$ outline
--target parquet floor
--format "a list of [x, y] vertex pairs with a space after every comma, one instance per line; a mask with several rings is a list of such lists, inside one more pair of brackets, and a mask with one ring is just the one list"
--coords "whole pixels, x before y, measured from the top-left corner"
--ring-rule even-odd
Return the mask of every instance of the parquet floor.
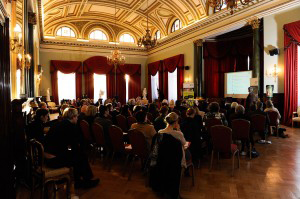
[[[296, 128], [292, 129], [287, 127], [287, 133], [290, 138], [282, 139], [284, 138], [268, 137], [273, 143], [270, 145], [262, 145], [256, 144], [255, 148], [260, 153], [260, 157], [250, 160], [242, 155], [241, 160], [240, 169], [236, 169], [233, 177], [231, 177], [231, 160], [221, 160], [219, 167], [216, 160], [213, 169], [210, 173], [209, 171], [209, 163], [210, 157], [206, 157], [202, 162], [200, 169], [195, 169], [196, 182], [194, 188], [192, 185], [192, 177], [184, 177], [182, 182], [181, 193], [182, 198], [187, 199], [233, 199], [237, 198], [244, 199], [252, 198], [259, 199], [285, 199], [300, 198], [300, 128]], [[134, 172], [131, 181], [127, 181], [127, 176], [122, 177], [122, 160], [114, 164], [111, 173], [103, 169], [101, 160], [97, 160], [92, 167], [95, 176], [100, 178], [101, 182], [97, 187], [87, 190], [79, 190], [78, 194], [81, 199], [91, 199], [95, 198], [108, 199], [152, 199], [159, 198], [149, 187], [145, 187], [145, 179], [140, 170], [140, 163], [136, 162]], [[22, 188], [17, 198], [27, 198], [28, 193]]]

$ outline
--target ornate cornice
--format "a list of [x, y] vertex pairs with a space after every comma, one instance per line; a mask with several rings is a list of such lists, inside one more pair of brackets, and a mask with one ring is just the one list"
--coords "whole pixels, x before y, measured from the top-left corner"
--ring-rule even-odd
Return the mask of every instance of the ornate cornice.
[[251, 18], [246, 20], [249, 25], [251, 25], [252, 29], [258, 29], [260, 25], [260, 19], [257, 17], [255, 16]]
[[30, 12], [28, 12], [28, 13], [28, 23], [35, 25], [37, 24], [37, 19], [36, 16], [37, 18], [36, 13]]
[[8, 17], [9, 17], [9, 16], [6, 10], [5, 9], [4, 2], [1, 0], [0, 1], [0, 22], [2, 25], [5, 21], [5, 18]]

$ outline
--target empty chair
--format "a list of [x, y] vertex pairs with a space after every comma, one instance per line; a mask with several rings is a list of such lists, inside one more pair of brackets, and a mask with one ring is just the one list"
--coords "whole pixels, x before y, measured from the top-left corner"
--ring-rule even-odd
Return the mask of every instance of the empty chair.
[[237, 154], [238, 162], [238, 169], [240, 164], [239, 159], [239, 151], [236, 144], [232, 144], [232, 130], [228, 127], [221, 125], [216, 125], [212, 127], [211, 128], [211, 135], [212, 139], [213, 147], [211, 158], [211, 160], [210, 171], [212, 168], [214, 155], [215, 151], [218, 155], [218, 161], [219, 159], [219, 154], [221, 153], [225, 155], [229, 155], [232, 156], [232, 175], [233, 177], [234, 167], [234, 158]]
[[121, 128], [123, 132], [127, 132], [128, 130], [127, 121], [126, 117], [120, 114], [116, 116], [117, 125]]
[[101, 152], [101, 147], [105, 149], [106, 151], [106, 157], [108, 157], [108, 152], [109, 150], [107, 146], [106, 147], [104, 132], [103, 128], [100, 124], [96, 123], [93, 123], [92, 130], [95, 140], [95, 143], [96, 147], [100, 149]]
[[[250, 122], [248, 120], [240, 119], [236, 119], [232, 121], [232, 135], [235, 141], [236, 140], [241, 140], [244, 147], [245, 142], [250, 142], [250, 141], [250, 136], [249, 138], [250, 132]], [[252, 147], [251, 142], [250, 145], [250, 159], [252, 159], [251, 150], [252, 152]], [[242, 149], [243, 151], [243, 148]]]
[[143, 133], [135, 129], [131, 129], [128, 133], [130, 142], [132, 147], [132, 155], [134, 156], [132, 162], [130, 172], [128, 178], [129, 181], [131, 179], [132, 171], [134, 166], [135, 158], [140, 158], [142, 163], [142, 168], [144, 164], [144, 161], [148, 159], [149, 153], [145, 137]]
[[[251, 129], [252, 133], [258, 132], [260, 135], [262, 140], [266, 140], [266, 130], [265, 126], [266, 122], [266, 116], [258, 114], [256, 114], [251, 117]], [[267, 143], [267, 141], [264, 142]]]
[[131, 116], [130, 115], [127, 119], [128, 127], [131, 128], [131, 125], [135, 123], [137, 123], [137, 121], [135, 117]]
[[[44, 198], [45, 186], [46, 188], [47, 184], [51, 182], [57, 184], [55, 183], [60, 183], [64, 181], [66, 182], [66, 198], [71, 198], [70, 194], [71, 184], [71, 169], [66, 167], [55, 169], [49, 168], [44, 165], [44, 159], [45, 157], [43, 145], [39, 142], [34, 139], [32, 139], [29, 146], [30, 152], [32, 171], [31, 199], [32, 198], [35, 191], [36, 186], [36, 182], [42, 183], [41, 184], [41, 197], [38, 197], [42, 199]], [[54, 193], [56, 191], [55, 187], [54, 189]]]
[[279, 125], [278, 118], [278, 113], [274, 111], [269, 111], [267, 112], [270, 120], [270, 129], [272, 133], [272, 127], [276, 128], [275, 129], [275, 131], [278, 138], [278, 129]]
[[115, 153], [119, 152], [127, 155], [126, 157], [126, 161], [124, 166], [124, 170], [126, 165], [128, 158], [132, 150], [131, 145], [129, 144], [124, 144], [123, 136], [123, 132], [122, 129], [114, 125], [112, 125], [109, 129], [109, 134], [111, 139], [112, 145], [112, 155], [109, 167], [109, 170], [111, 170], [112, 165]]

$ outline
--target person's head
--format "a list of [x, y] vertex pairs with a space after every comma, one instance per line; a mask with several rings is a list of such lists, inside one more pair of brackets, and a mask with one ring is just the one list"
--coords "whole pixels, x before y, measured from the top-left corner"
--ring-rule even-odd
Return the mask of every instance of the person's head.
[[177, 107], [181, 106], [181, 100], [176, 100], [175, 105]]
[[210, 103], [208, 108], [209, 112], [213, 112], [211, 113], [215, 112], [219, 112], [220, 108], [218, 103], [216, 102], [212, 102]]
[[106, 106], [107, 106], [109, 111], [113, 111], [113, 107], [111, 103], [107, 103]]
[[169, 104], [167, 99], [164, 99], [162, 102], [163, 107], [164, 105], [168, 106]]
[[78, 117], [78, 113], [77, 109], [73, 108], [66, 108], [63, 113], [63, 118], [69, 120], [71, 123], [76, 124], [77, 122]]
[[248, 87], [248, 91], [249, 93], [253, 92], [253, 88], [252, 87]]
[[241, 105], [237, 105], [235, 109], [235, 113], [239, 115], [243, 115], [245, 112], [245, 108]]
[[268, 100], [266, 103], [266, 108], [273, 108], [274, 106], [271, 100]]
[[186, 116], [192, 118], [194, 118], [196, 113], [195, 109], [193, 108], [189, 108], [186, 113]]
[[169, 108], [166, 106], [162, 106], [160, 110], [161, 111], [159, 111], [162, 116], [166, 116], [168, 112]]
[[125, 104], [125, 106], [124, 104], [121, 110], [121, 113], [124, 114], [128, 114], [129, 110], [129, 106]]
[[232, 102], [231, 105], [231, 109], [235, 109], [238, 105], [238, 103], [236, 102]]
[[99, 108], [100, 117], [107, 117], [109, 114], [109, 110], [108, 106], [101, 105]]
[[134, 113], [136, 113], [142, 110], [142, 106], [138, 105], [136, 105], [136, 107], [135, 105], [133, 109]]
[[42, 109], [47, 109], [47, 104], [45, 102], [41, 102], [39, 105], [39, 108]]
[[259, 101], [256, 103], [256, 110], [262, 110], [263, 108], [263, 103]]
[[137, 112], [135, 116], [138, 123], [145, 123], [147, 119], [147, 113], [144, 111], [141, 111]]
[[86, 112], [86, 116], [90, 116], [94, 117], [97, 113], [97, 107], [93, 105], [89, 105]]
[[82, 99], [81, 101], [81, 105], [84, 106], [84, 105], [88, 105], [88, 101], [86, 99]]
[[178, 125], [178, 120], [179, 116], [174, 112], [169, 113], [166, 117], [165, 120], [165, 122], [169, 125], [167, 126], [171, 126], [176, 127], [174, 126]]
[[83, 105], [81, 108], [80, 112], [81, 110], [81, 114], [82, 113], [86, 114], [88, 106], [87, 105]]
[[63, 113], [65, 109], [69, 107], [69, 105], [65, 104], [63, 104], [60, 109], [61, 115]]
[[152, 103], [149, 105], [149, 112], [156, 111], [157, 111], [157, 107], [156, 104]]
[[46, 109], [37, 109], [37, 110], [34, 117], [35, 121], [40, 121], [44, 123], [46, 123], [48, 120], [49, 115], [49, 111]]
[[169, 106], [170, 108], [174, 108], [175, 104], [174, 100], [172, 100], [174, 99], [170, 100]]

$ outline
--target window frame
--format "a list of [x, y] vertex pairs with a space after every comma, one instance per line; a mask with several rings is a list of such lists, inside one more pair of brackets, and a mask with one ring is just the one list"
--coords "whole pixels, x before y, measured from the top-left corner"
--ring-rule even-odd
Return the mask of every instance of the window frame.
[[[119, 38], [119, 42], [126, 43], [135, 44], [136, 42], [136, 41], [133, 35], [127, 32], [120, 34]], [[121, 37], [124, 35], [129, 35], [133, 40], [133, 42], [123, 41], [121, 41]]]
[[[175, 32], [181, 29], [182, 29], [182, 24], [181, 20], [177, 19], [173, 21], [175, 22], [172, 23], [171, 29], [171, 33]], [[177, 29], [175, 28], [176, 24], [174, 23], [176, 23], [179, 22], [179, 28]]]
[[[65, 26], [61, 26], [58, 28], [57, 29], [55, 33], [56, 38], [57, 37], [70, 38], [74, 38], [76, 39], [77, 37], [76, 31], [72, 28], [68, 26], [64, 25]], [[70, 31], [70, 36], [63, 36], [63, 31], [62, 33], [63, 29], [62, 31], [63, 28], [68, 28]], [[58, 35], [58, 31], [60, 31], [61, 29], [61, 35]], [[72, 33], [74, 33], [74, 37], [72, 35]]]
[[[162, 39], [161, 38], [161, 32], [162, 31], [158, 30], [155, 32], [155, 36], [154, 36], [156, 40]], [[159, 31], [159, 38], [157, 38], [157, 35]]]
[[[67, 84], [60, 84], [59, 78], [60, 80], [60, 75], [59, 73], [66, 75], [73, 75], [74, 77], [74, 97], [73, 99], [69, 99], [61, 98], [60, 95], [60, 88], [62, 88], [62, 86], [58, 86], [58, 91], [57, 89], [58, 94], [57, 92], [58, 96], [59, 104], [62, 102], [60, 101], [64, 99], [67, 100], [71, 100], [76, 99], [76, 74], [75, 72], [66, 74], [67, 73], [64, 73], [58, 70], [57, 73], [57, 85], [65, 85]], [[69, 88], [66, 90], [70, 91], [71, 90], [70, 85], [71, 82], [68, 82], [67, 86], [65, 87]]]
[[[88, 36], [89, 40], [96, 41], [109, 41], [109, 37], [107, 33], [105, 33], [107, 32], [101, 29], [93, 29], [91, 32], [90, 30], [89, 37]], [[106, 39], [105, 40], [101, 39], [97, 39], [93, 38], [95, 39], [91, 38], [91, 34], [97, 31], [99, 31], [104, 34], [102, 35], [105, 35]]]

